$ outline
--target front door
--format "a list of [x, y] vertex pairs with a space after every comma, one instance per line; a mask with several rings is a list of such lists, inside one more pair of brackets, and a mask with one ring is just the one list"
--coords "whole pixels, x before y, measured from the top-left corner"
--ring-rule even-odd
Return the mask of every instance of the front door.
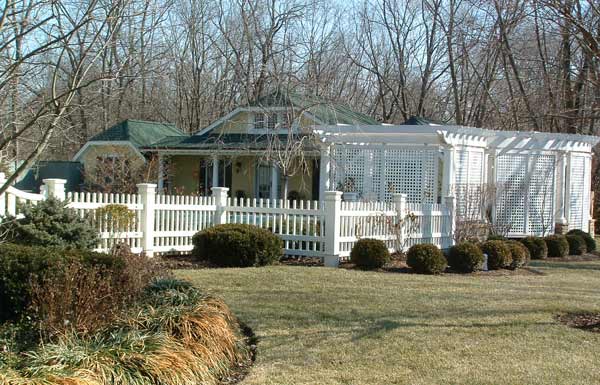
[[255, 195], [257, 198], [270, 199], [271, 195], [271, 166], [264, 164], [258, 164], [256, 170], [255, 191]]

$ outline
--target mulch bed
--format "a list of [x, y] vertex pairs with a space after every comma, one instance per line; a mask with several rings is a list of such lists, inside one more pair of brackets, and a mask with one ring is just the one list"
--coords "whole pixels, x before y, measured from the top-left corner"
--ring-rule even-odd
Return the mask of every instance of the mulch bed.
[[563, 314], [556, 317], [559, 322], [570, 327], [588, 331], [598, 333], [600, 333], [600, 313], [566, 313], [568, 314]]

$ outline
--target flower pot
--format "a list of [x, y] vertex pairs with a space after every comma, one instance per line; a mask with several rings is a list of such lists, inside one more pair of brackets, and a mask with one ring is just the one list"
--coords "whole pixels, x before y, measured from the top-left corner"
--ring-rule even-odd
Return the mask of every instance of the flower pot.
[[354, 202], [358, 201], [359, 193], [357, 192], [344, 192], [342, 197], [344, 201]]

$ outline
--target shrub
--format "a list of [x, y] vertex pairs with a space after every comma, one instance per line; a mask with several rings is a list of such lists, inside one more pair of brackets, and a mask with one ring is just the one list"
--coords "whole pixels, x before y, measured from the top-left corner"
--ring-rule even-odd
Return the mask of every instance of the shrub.
[[1, 244], [0, 249], [0, 320], [14, 320], [20, 318], [28, 311], [31, 318], [38, 322], [38, 329], [52, 334], [65, 328], [81, 330], [92, 330], [109, 321], [114, 314], [124, 305], [136, 298], [150, 281], [161, 274], [156, 264], [139, 255], [124, 253], [110, 255], [86, 250], [50, 248], [12, 244]]
[[579, 235], [575, 234], [567, 234], [566, 237], [568, 243], [569, 251], [569, 255], [581, 255], [587, 252], [586, 242], [585, 242], [584, 238]]
[[419, 244], [411, 246], [407, 253], [407, 263], [416, 273], [431, 274], [438, 274], [443, 272], [447, 265], [447, 261], [442, 252], [437, 246], [429, 244]]
[[500, 240], [505, 241], [506, 239], [506, 237], [502, 235], [498, 234], [492, 234], [487, 237], [488, 242], [489, 241], [494, 240]]
[[282, 254], [282, 241], [274, 234], [264, 229], [252, 225], [240, 224], [223, 224], [208, 228], [195, 234], [192, 238], [194, 246], [192, 254], [196, 259], [208, 261], [214, 265], [228, 267], [241, 267], [270, 265], [278, 261]]
[[548, 255], [548, 249], [545, 241], [543, 238], [530, 236], [519, 240], [529, 251], [531, 259], [546, 259]]
[[82, 249], [91, 249], [96, 247], [98, 242], [98, 234], [96, 230], [86, 219], [81, 218], [75, 210], [66, 207], [66, 202], [53, 198], [49, 198], [34, 205], [28, 204], [21, 209], [22, 218], [9, 217], [1, 225], [2, 232], [6, 234], [6, 240], [12, 243], [34, 246], [45, 246], [72, 247]]
[[451, 268], [457, 271], [464, 272], [471, 272], [481, 269], [484, 261], [484, 256], [480, 248], [476, 244], [469, 242], [464, 242], [450, 248], [447, 255], [448, 259], [448, 263]]
[[512, 261], [509, 268], [515, 269], [519, 268], [528, 264], [530, 259], [530, 253], [528, 249], [520, 242], [514, 240], [510, 240], [505, 242], [509, 249], [511, 254]]
[[586, 244], [587, 252], [591, 252], [596, 250], [596, 243], [594, 238], [591, 234], [579, 229], [572, 229], [574, 230], [570, 230], [567, 234], [569, 235], [572, 234], [581, 236], [584, 240]]
[[488, 258], [488, 269], [495, 270], [505, 268], [510, 266], [512, 262], [511, 258], [511, 254], [510, 250], [504, 241], [498, 240], [493, 240], [491, 241], [487, 241], [482, 244], [481, 247], [482, 252], [486, 254]]
[[558, 235], [551, 235], [544, 238], [547, 246], [548, 252], [548, 257], [553, 258], [562, 258], [568, 255], [569, 249], [569, 244], [565, 236], [556, 234]]
[[350, 258], [351, 262], [355, 264], [358, 267], [366, 269], [373, 269], [380, 268], [390, 261], [390, 255], [386, 245], [383, 241], [374, 239], [366, 239], [360, 239], [356, 242], [351, 251]]

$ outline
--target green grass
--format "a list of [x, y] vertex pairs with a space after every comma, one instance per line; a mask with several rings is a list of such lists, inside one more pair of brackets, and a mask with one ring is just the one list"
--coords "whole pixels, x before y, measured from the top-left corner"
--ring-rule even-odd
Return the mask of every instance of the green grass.
[[223, 297], [237, 315], [251, 326], [259, 338], [257, 362], [242, 384], [560, 384], [600, 384], [600, 335], [573, 329], [556, 323], [554, 317], [558, 312], [579, 311], [600, 311], [600, 262], [572, 262], [568, 263], [544, 261], [532, 264], [548, 275], [506, 276], [466, 276], [454, 275], [432, 276], [354, 271], [339, 269], [277, 266], [265, 268], [188, 270], [177, 273], [213, 294]]

